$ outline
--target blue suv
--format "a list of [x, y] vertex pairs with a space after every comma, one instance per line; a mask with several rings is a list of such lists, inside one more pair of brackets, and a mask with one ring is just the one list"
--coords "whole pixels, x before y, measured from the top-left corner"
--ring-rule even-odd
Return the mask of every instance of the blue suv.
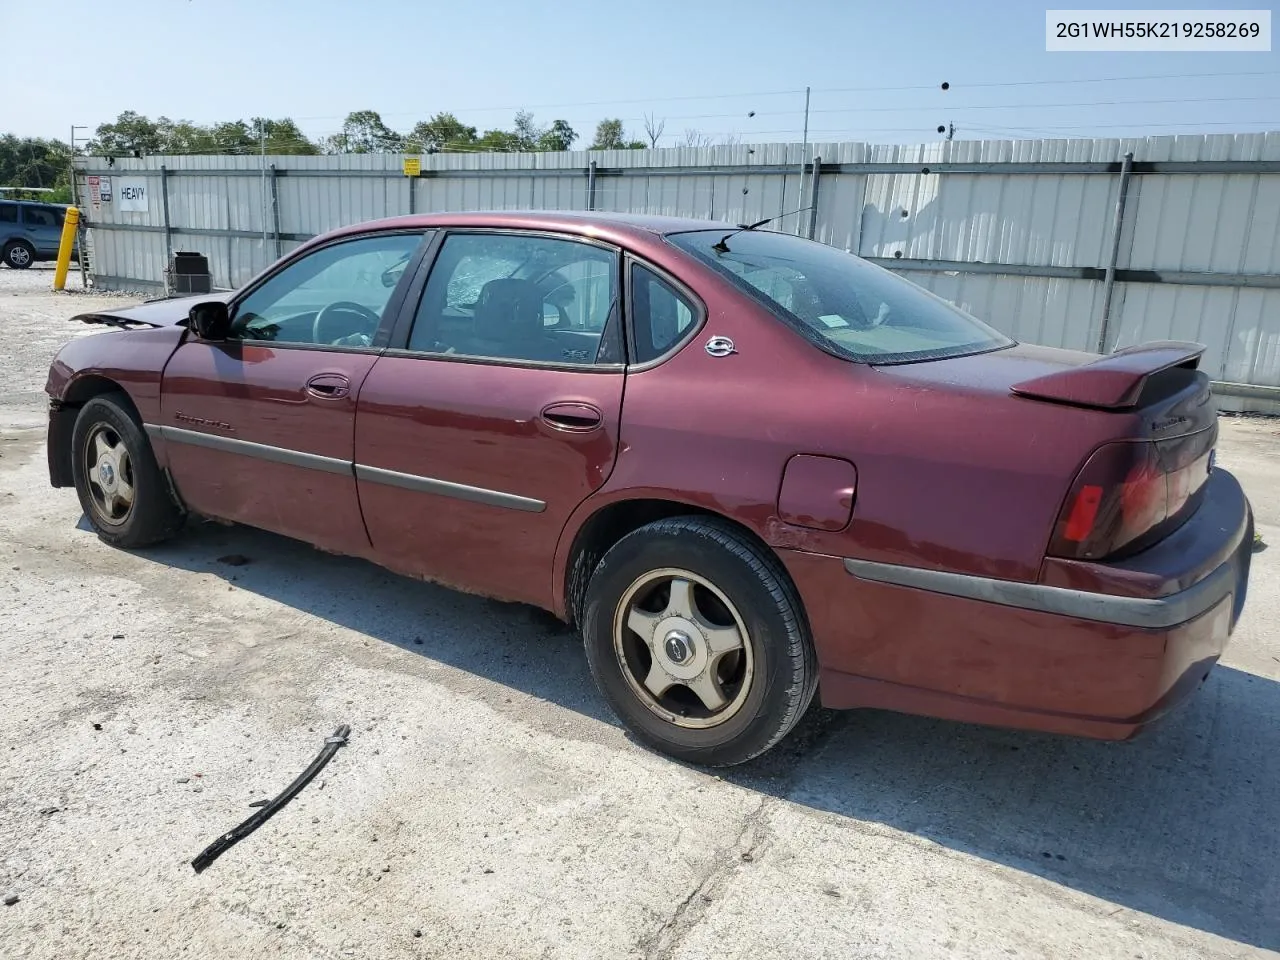
[[59, 248], [66, 207], [62, 205], [25, 201], [12, 201], [0, 200], [0, 261], [15, 269], [25, 269], [35, 262], [55, 259]]

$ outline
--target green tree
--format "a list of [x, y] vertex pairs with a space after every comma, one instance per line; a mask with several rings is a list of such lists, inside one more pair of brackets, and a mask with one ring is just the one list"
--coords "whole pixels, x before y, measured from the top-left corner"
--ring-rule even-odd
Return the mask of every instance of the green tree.
[[502, 152], [516, 152], [521, 150], [520, 140], [517, 134], [509, 131], [495, 129], [486, 131], [475, 143], [476, 149], [487, 151]]
[[596, 129], [595, 139], [589, 149], [594, 150], [617, 149], [645, 149], [647, 144], [640, 140], [628, 139], [621, 119], [606, 119], [599, 122]]
[[19, 138], [12, 134], [0, 135], [0, 186], [67, 189], [70, 148], [60, 141], [31, 138]]
[[538, 149], [545, 151], [566, 151], [570, 149], [573, 142], [578, 139], [578, 135], [566, 121], [559, 119], [554, 121], [547, 130], [543, 132], [538, 142]]
[[547, 130], [537, 125], [531, 112], [521, 110], [516, 113], [514, 120], [514, 135], [518, 144], [517, 149], [524, 151], [533, 151], [537, 149], [542, 138]]
[[475, 127], [465, 125], [449, 112], [440, 112], [427, 121], [418, 122], [406, 139], [406, 149], [410, 152], [435, 152], [465, 148], [477, 142], [477, 132]]
[[[320, 152], [319, 146], [304, 135], [292, 119], [286, 118], [279, 120], [257, 117], [250, 120], [223, 121], [207, 126], [161, 116], [154, 121], [131, 111], [125, 111], [112, 123], [100, 125], [95, 138], [86, 147], [86, 153], [113, 156], [160, 154], [254, 154], [263, 150], [262, 133], [266, 135], [266, 152], [273, 154], [315, 155]], [[393, 138], [397, 137], [392, 131], [386, 131]]]
[[249, 124], [242, 120], [215, 123], [209, 130], [209, 135], [218, 152], [230, 154], [243, 154], [258, 153], [260, 149], [259, 138], [256, 130], [250, 128]]
[[158, 152], [168, 154], [197, 154], [218, 152], [218, 148], [209, 128], [193, 124], [187, 121], [173, 121], [161, 115], [155, 122], [159, 139], [159, 147]]
[[266, 139], [266, 153], [278, 155], [314, 155], [320, 152], [318, 147], [305, 135], [291, 118], [276, 120], [261, 118], [254, 118], [252, 125], [257, 137], [265, 127]]
[[379, 153], [396, 152], [403, 148], [404, 140], [399, 134], [387, 127], [377, 111], [363, 110], [349, 113], [344, 122], [341, 132], [329, 138], [326, 144], [326, 153]]
[[623, 149], [625, 145], [623, 124], [620, 119], [605, 119], [598, 123], [595, 134], [595, 138], [589, 149], [594, 150]]
[[114, 122], [102, 124], [95, 129], [95, 137], [87, 147], [88, 153], [109, 156], [125, 156], [155, 154], [161, 152], [162, 143], [157, 125], [147, 118], [133, 111], [123, 111]]

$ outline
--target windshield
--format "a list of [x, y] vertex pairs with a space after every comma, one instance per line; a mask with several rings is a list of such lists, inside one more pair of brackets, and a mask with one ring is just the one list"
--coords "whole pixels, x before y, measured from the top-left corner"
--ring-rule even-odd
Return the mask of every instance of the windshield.
[[862, 259], [823, 244], [779, 233], [716, 230], [669, 234], [668, 241], [710, 265], [825, 350], [848, 359], [876, 364], [902, 363], [972, 354], [1010, 346], [1014, 341], [919, 286]]

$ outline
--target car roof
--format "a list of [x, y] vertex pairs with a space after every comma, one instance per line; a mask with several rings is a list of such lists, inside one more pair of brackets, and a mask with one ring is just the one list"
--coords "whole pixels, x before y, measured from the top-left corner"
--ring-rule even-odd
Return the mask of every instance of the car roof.
[[62, 204], [49, 201], [14, 199], [7, 198], [2, 194], [0, 194], [0, 203], [13, 204], [29, 206], [50, 207], [64, 209], [70, 205]]
[[326, 237], [379, 229], [412, 228], [479, 227], [514, 229], [540, 229], [598, 237], [602, 239], [651, 241], [657, 237], [673, 233], [721, 228], [734, 229], [736, 225], [724, 221], [655, 215], [588, 211], [474, 211], [407, 215], [356, 224], [330, 232]]

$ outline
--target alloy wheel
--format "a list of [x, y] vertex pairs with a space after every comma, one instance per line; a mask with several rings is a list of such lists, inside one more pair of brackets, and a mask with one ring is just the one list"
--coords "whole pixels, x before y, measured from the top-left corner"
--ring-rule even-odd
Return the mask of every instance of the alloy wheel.
[[712, 582], [685, 569], [665, 568], [648, 572], [631, 584], [617, 605], [614, 621], [614, 650], [629, 688], [649, 710], [670, 723], [687, 728], [708, 728], [722, 724], [739, 712], [747, 698], [756, 666], [746, 625], [733, 603]]
[[96, 515], [103, 523], [117, 527], [126, 522], [133, 508], [135, 499], [135, 486], [132, 459], [120, 436], [108, 423], [98, 423], [87, 435], [83, 451], [85, 474]]

